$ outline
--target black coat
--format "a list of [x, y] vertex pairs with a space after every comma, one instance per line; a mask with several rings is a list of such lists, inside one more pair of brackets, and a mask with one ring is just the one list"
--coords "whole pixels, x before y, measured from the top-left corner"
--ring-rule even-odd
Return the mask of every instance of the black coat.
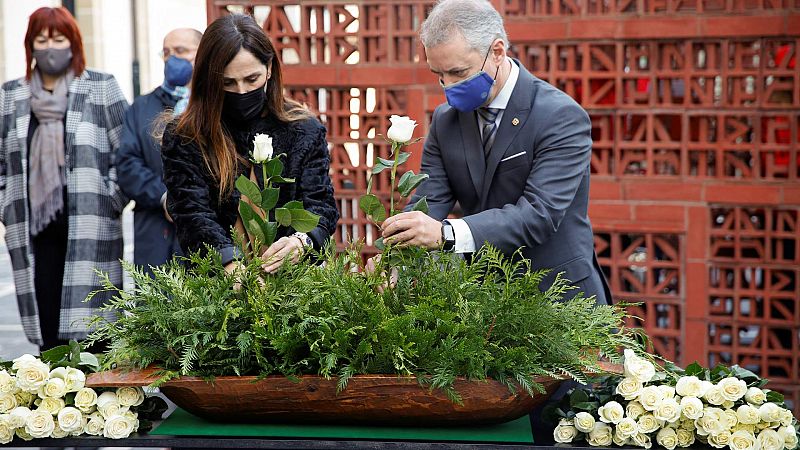
[[166, 219], [161, 203], [162, 195], [167, 191], [162, 179], [163, 171], [159, 144], [152, 135], [154, 122], [167, 108], [174, 108], [176, 101], [160, 87], [146, 95], [138, 97], [126, 112], [119, 151], [118, 182], [124, 193], [136, 202], [134, 213], [134, 263], [145, 268], [149, 272], [149, 267], [163, 264], [176, 255], [181, 254], [174, 225]]
[[[164, 181], [168, 190], [168, 209], [177, 226], [180, 245], [189, 253], [203, 249], [205, 242], [218, 251], [224, 265], [233, 260], [236, 253], [230, 232], [238, 217], [239, 192], [234, 189], [232, 194], [219, 201], [219, 183], [207, 168], [197, 145], [186, 141], [174, 133], [174, 122], [167, 126], [162, 141], [162, 157], [164, 165]], [[223, 124], [231, 137], [239, 154], [245, 158], [252, 152], [254, 135], [262, 133], [271, 136], [275, 154], [285, 153], [283, 177], [295, 178], [295, 183], [280, 185], [279, 206], [293, 200], [302, 201], [305, 209], [320, 216], [319, 225], [309, 233], [315, 249], [320, 249], [334, 232], [339, 216], [333, 193], [333, 186], [329, 175], [330, 159], [325, 129], [315, 118], [283, 123], [272, 117], [257, 119], [249, 123], [239, 124], [240, 128]], [[249, 174], [251, 168], [246, 164], [239, 164], [236, 176]], [[277, 238], [290, 235], [294, 230], [279, 226]], [[255, 170], [259, 185], [263, 187], [262, 170]]]

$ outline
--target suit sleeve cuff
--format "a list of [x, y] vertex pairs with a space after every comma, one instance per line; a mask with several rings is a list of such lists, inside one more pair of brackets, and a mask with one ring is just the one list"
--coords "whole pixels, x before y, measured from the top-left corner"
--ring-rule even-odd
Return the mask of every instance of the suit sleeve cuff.
[[225, 247], [217, 250], [220, 255], [222, 265], [224, 266], [236, 259], [240, 259], [243, 255], [239, 249], [233, 246], [229, 247]]
[[455, 246], [453, 250], [454, 253], [471, 253], [476, 251], [473, 235], [467, 223], [462, 219], [448, 219], [448, 222], [452, 225], [455, 238]]

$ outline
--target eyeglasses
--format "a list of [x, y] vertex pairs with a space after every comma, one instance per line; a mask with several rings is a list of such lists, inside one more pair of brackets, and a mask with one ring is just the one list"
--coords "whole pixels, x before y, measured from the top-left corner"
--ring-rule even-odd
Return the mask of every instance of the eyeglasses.
[[198, 48], [190, 48], [180, 46], [173, 48], [163, 48], [159, 53], [160, 58], [168, 58], [171, 56], [182, 57], [188, 55]]

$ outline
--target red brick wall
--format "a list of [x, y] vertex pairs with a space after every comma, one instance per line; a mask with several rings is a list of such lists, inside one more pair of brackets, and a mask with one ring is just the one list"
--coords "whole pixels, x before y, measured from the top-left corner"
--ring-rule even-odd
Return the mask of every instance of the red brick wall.
[[[770, 379], [800, 406], [800, 162], [797, 157], [800, 128], [800, 69], [795, 65], [800, 44], [800, 0], [494, 0], [505, 17], [513, 52], [532, 72], [576, 98], [591, 115], [594, 127], [593, 173], [590, 214], [596, 233], [596, 248], [617, 299], [644, 302], [637, 312], [660, 354], [684, 365], [691, 362], [741, 364]], [[375, 153], [384, 157], [390, 150], [377, 135], [387, 129], [389, 114], [407, 114], [423, 122], [444, 98], [436, 80], [429, 72], [415, 32], [434, 2], [421, 0], [317, 1], [208, 1], [209, 21], [230, 10], [250, 12], [264, 22], [264, 27], [282, 53], [289, 92], [319, 112], [330, 133], [333, 179], [342, 214], [337, 240], [352, 237], [372, 239], [375, 232], [357, 209], [356, 199], [366, 189], [366, 175]], [[375, 185], [386, 193], [389, 179], [381, 178]], [[413, 147], [417, 164], [421, 145]]]

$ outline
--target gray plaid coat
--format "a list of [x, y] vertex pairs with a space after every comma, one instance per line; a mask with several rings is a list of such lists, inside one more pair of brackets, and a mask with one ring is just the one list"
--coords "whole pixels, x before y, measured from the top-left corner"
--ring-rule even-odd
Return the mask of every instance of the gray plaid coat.
[[[121, 260], [123, 245], [120, 215], [127, 201], [117, 184], [115, 157], [120, 141], [124, 113], [128, 105], [113, 75], [86, 70], [70, 84], [65, 128], [68, 202], [68, 242], [63, 283], [59, 333], [60, 339], [83, 339], [89, 331], [85, 319], [97, 313], [97, 308], [111, 295], [107, 292], [97, 296], [90, 302], [84, 302], [88, 294], [101, 286], [95, 269], [105, 272], [118, 287], [122, 284]], [[28, 82], [23, 78], [4, 83], [0, 92], [0, 221], [6, 228], [5, 237], [12, 264], [14, 280], [22, 324], [28, 340], [37, 344], [42, 343], [34, 286], [34, 259], [30, 243], [28, 189], [28, 157], [27, 140], [30, 117], [30, 90]]]

